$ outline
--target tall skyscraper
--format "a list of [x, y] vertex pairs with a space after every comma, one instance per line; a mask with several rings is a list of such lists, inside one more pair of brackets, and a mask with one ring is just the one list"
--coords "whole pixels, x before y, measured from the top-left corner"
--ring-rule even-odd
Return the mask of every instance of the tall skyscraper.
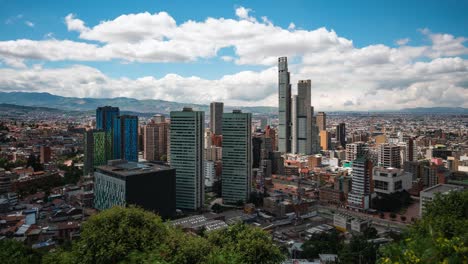
[[380, 144], [378, 148], [378, 162], [380, 166], [387, 168], [391, 167], [394, 168], [400, 168], [401, 166], [400, 146], [394, 144], [390, 144], [386, 143], [384, 144]]
[[96, 110], [96, 129], [101, 130], [103, 130], [107, 132], [111, 131], [113, 127], [113, 122], [114, 118], [120, 115], [120, 112], [118, 107], [105, 106], [103, 107], [98, 107]]
[[235, 110], [231, 113], [223, 113], [223, 120], [222, 130], [223, 138], [223, 150], [222, 191], [222, 195], [224, 203], [231, 204], [237, 203], [238, 201], [247, 202], [249, 198], [251, 189], [252, 165], [252, 151], [251, 128], [251, 113], [243, 113], [239, 110]]
[[222, 131], [222, 122], [223, 108], [224, 104], [221, 102], [212, 102], [210, 105], [210, 124], [211, 132], [215, 134], [216, 135], [221, 135]]
[[372, 168], [373, 170], [372, 162], [365, 156], [361, 156], [353, 161], [352, 168], [352, 184], [351, 191], [348, 195], [348, 206], [363, 209], [368, 209], [370, 205], [370, 197], [373, 191], [372, 182]]
[[316, 120], [317, 118], [317, 125], [319, 129], [319, 131], [327, 130], [326, 129], [326, 114], [323, 112], [318, 112], [317, 115]]
[[169, 124], [165, 121], [164, 116], [158, 116], [158, 118], [152, 120], [152, 122], [144, 126], [143, 144], [144, 146], [143, 158], [149, 161], [154, 161], [167, 160], [167, 156], [168, 136], [169, 138], [168, 130]]
[[92, 174], [94, 171], [94, 167], [106, 164], [108, 160], [113, 159], [112, 148], [112, 139], [111, 132], [106, 132], [102, 130], [89, 130], [84, 133], [84, 169], [83, 171], [84, 175]]
[[345, 123], [340, 123], [336, 128], [336, 140], [338, 144], [344, 148], [346, 147], [346, 127]]
[[312, 154], [312, 117], [313, 113], [310, 111], [311, 107], [311, 80], [300, 80], [298, 83], [298, 95], [293, 97], [292, 112], [293, 119], [292, 138], [292, 153], [308, 154]]
[[204, 205], [204, 159], [203, 155], [204, 149], [204, 111], [193, 111], [192, 108], [184, 108], [183, 111], [175, 111], [171, 112], [170, 139], [170, 147], [171, 167], [176, 168], [176, 207], [181, 209], [198, 210]]
[[123, 116], [114, 117], [113, 128], [113, 159], [125, 159], [123, 160], [138, 162], [138, 116], [124, 115]]
[[288, 68], [287, 57], [280, 57], [278, 60], [278, 72], [279, 86], [278, 84], [279, 92], [279, 102], [278, 107], [279, 111], [278, 140], [278, 151], [283, 152], [291, 152], [291, 128], [292, 124], [291, 115], [291, 94], [290, 73], [288, 72]]

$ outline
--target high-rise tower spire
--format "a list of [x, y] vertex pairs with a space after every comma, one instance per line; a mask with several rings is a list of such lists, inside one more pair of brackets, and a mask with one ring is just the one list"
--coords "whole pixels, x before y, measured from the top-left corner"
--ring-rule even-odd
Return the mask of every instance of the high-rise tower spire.
[[291, 116], [291, 93], [290, 74], [288, 71], [287, 57], [280, 57], [278, 60], [278, 77], [279, 83], [278, 87], [279, 91], [279, 103], [278, 105], [279, 113], [278, 140], [279, 138], [278, 147], [279, 152], [291, 152], [291, 127], [292, 123]]

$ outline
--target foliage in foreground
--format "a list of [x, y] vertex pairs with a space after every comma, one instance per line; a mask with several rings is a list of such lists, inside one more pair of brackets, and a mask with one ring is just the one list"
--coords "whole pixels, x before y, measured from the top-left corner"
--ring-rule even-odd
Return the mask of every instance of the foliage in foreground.
[[19, 242], [12, 240], [0, 240], [0, 262], [6, 264], [19, 264], [40, 263], [40, 254], [36, 251], [35, 251]]
[[[271, 263], [280, 263], [284, 257], [277, 246], [273, 242], [268, 234], [260, 229], [239, 223], [224, 230], [215, 231], [201, 236], [189, 234], [162, 222], [159, 216], [135, 207], [126, 208], [114, 207], [90, 218], [82, 227], [81, 239], [73, 243], [70, 249], [60, 248], [51, 253], [45, 254], [42, 258], [42, 263], [124, 263], [187, 264], [206, 263], [210, 264]], [[6, 259], [7, 263], [22, 263], [20, 262], [8, 262], [8, 260], [15, 256], [15, 250], [11, 250], [2, 255], [2, 260]], [[40, 257], [25, 253], [26, 255], [40, 263]]]
[[344, 237], [336, 230], [331, 231], [333, 232], [315, 234], [307, 241], [303, 244], [302, 249], [303, 249], [302, 256], [304, 258], [311, 259], [315, 259], [319, 257], [319, 254], [337, 254], [341, 262], [339, 263], [375, 263], [377, 255], [377, 246], [367, 240], [376, 238], [377, 234], [377, 230], [371, 227], [365, 231], [362, 235], [354, 235], [350, 242], [351, 243], [344, 243]]
[[410, 227], [405, 236], [399, 243], [394, 243], [384, 247], [381, 251], [383, 256], [378, 263], [468, 263], [468, 191], [462, 192], [452, 192], [446, 195], [437, 195], [433, 202], [428, 205], [422, 219]]

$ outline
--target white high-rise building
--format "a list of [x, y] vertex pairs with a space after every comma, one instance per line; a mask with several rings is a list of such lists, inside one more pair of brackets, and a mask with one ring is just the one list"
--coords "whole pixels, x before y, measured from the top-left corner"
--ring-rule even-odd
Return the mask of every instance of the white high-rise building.
[[352, 143], [346, 144], [346, 160], [351, 161], [352, 161], [365, 154], [365, 153], [367, 149], [367, 145], [363, 142], [354, 142], [356, 143]]
[[204, 161], [204, 169], [205, 187], [209, 188], [210, 190], [213, 186], [215, 181], [215, 166], [213, 161]]
[[369, 208], [370, 204], [371, 195], [373, 191], [372, 186], [372, 162], [364, 156], [354, 159], [352, 166], [352, 184], [351, 191], [348, 195], [348, 206], [365, 210]]
[[390, 167], [393, 168], [400, 168], [401, 166], [400, 151], [400, 146], [393, 144], [384, 143], [379, 145], [378, 154], [378, 160], [379, 166], [382, 166], [386, 168]]

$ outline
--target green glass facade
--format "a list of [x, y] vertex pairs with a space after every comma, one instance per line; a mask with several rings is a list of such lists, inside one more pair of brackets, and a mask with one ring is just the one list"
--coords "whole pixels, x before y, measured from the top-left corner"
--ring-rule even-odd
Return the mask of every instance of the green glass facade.
[[103, 131], [98, 131], [93, 133], [94, 143], [94, 155], [93, 166], [97, 166], [106, 164], [107, 160], [107, 155], [106, 157], [107, 151], [106, 152], [107, 148], [106, 149], [107, 143], [107, 133]]
[[112, 157], [112, 136], [111, 131], [107, 132], [100, 130], [93, 130], [91, 131], [86, 131], [84, 135], [84, 175], [88, 175], [88, 174], [93, 172], [95, 166], [105, 165]]
[[99, 210], [104, 210], [112, 207], [113, 206], [126, 206], [126, 180], [115, 177], [99, 172], [95, 172], [94, 175], [95, 179], [94, 186], [94, 195], [95, 193], [94, 201], [94, 207]]
[[181, 111], [175, 111], [171, 112], [170, 139], [170, 147], [171, 167], [176, 169], [176, 207], [180, 209], [197, 210], [203, 206], [204, 200], [203, 154], [204, 150], [204, 111], [194, 111], [188, 107]]
[[251, 119], [251, 114], [238, 111], [233, 111], [233, 113], [224, 113], [223, 116], [222, 130], [223, 140], [222, 146], [223, 150], [222, 159], [223, 164], [222, 177], [222, 195], [224, 203], [229, 204], [234, 204], [240, 201], [244, 202], [248, 201], [250, 195], [251, 187], [252, 161]]

